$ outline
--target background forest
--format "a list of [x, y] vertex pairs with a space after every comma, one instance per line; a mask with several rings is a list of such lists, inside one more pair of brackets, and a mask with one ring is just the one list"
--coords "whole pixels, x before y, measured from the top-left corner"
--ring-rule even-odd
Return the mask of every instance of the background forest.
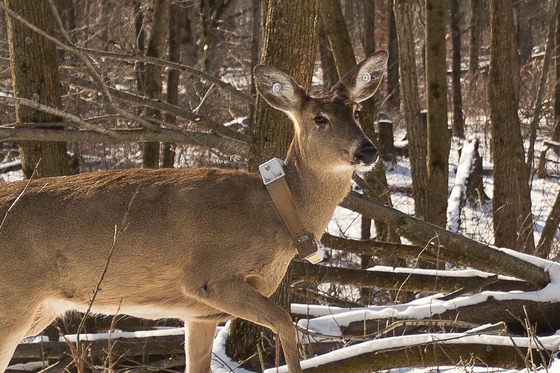
[[[358, 62], [380, 49], [390, 52], [386, 76], [377, 95], [365, 104], [360, 117], [362, 127], [377, 146], [384, 163], [368, 174], [355, 176], [352, 191], [337, 211], [323, 239], [328, 255], [318, 266], [295, 260], [274, 299], [291, 310], [299, 329], [304, 371], [317, 372], [357, 372], [409, 367], [456, 367], [462, 370], [505, 368], [554, 371], [560, 337], [560, 271], [557, 263], [560, 247], [560, 0], [425, 0], [301, 0], [4, 0], [0, 5], [0, 173], [3, 182], [103, 170], [142, 167], [215, 167], [255, 171], [259, 164], [273, 156], [284, 157], [293, 134], [289, 119], [255, 96], [251, 69], [258, 63], [274, 66], [292, 76], [307, 91], [327, 91]], [[91, 317], [71, 315], [45, 330], [46, 337], [20, 345], [9, 369], [77, 370], [182, 371], [184, 359], [179, 322]], [[276, 349], [272, 333], [238, 319], [221, 329], [215, 342], [213, 371], [260, 371], [275, 365]], [[98, 332], [80, 340], [76, 334]]]

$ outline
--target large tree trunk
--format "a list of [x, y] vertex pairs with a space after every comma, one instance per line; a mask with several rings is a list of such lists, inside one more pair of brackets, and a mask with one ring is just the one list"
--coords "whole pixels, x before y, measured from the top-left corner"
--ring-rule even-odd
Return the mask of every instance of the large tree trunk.
[[399, 67], [401, 100], [401, 104], [406, 123], [409, 145], [409, 150], [412, 178], [412, 183], [416, 216], [426, 218], [429, 214], [429, 202], [427, 192], [427, 169], [426, 158], [427, 154], [426, 141], [427, 134], [420, 115], [420, 106], [418, 94], [418, 86], [416, 70], [415, 47], [410, 0], [394, 0], [394, 9], [398, 40]]
[[[29, 29], [18, 21], [7, 16], [7, 26], [11, 68], [14, 96], [32, 100], [44, 105], [61, 108], [61, 86], [58, 74], [58, 58], [55, 44], [45, 39]], [[66, 143], [56, 142], [22, 141], [20, 146], [20, 154], [24, 173], [27, 178], [31, 177], [36, 166], [39, 176], [44, 177], [70, 174]], [[6, 5], [24, 18], [49, 34], [54, 35], [55, 23], [49, 4], [42, 0], [25, 1], [17, 0], [4, 0]], [[20, 123], [58, 122], [61, 118], [16, 104], [16, 119]]]
[[442, 227], [446, 226], [448, 182], [449, 133], [447, 123], [447, 96], [445, 31], [446, 21], [446, 0], [426, 0], [426, 20], [425, 25], [426, 53], [426, 85], [427, 107], [427, 195], [429, 202], [426, 219], [430, 222]]
[[[165, 43], [169, 28], [169, 0], [156, 0], [151, 33], [146, 53], [148, 57], [162, 58], [165, 50]], [[162, 98], [162, 75], [163, 67], [152, 64], [147, 64], [144, 76], [144, 92], [147, 97], [159, 100]], [[158, 168], [160, 155], [160, 143], [143, 143], [143, 168]], [[145, 111], [146, 117], [161, 119], [161, 115], [158, 111], [151, 109]]]
[[[280, 0], [269, 0], [266, 15], [266, 26], [261, 63], [275, 67], [291, 76], [303, 87], [309, 90], [313, 73], [317, 43], [318, 1], [312, 0], [301, 2], [288, 2]], [[252, 122], [252, 132], [249, 162], [249, 170], [255, 171], [261, 163], [275, 156], [284, 158], [293, 137], [293, 126], [289, 118], [284, 114], [266, 104], [260, 95], [257, 99]], [[237, 318], [232, 324], [227, 349], [228, 355], [241, 362], [256, 354], [257, 346], [263, 347], [265, 361], [269, 363], [274, 361], [274, 343], [272, 334], [269, 330]], [[272, 299], [287, 309], [289, 306], [289, 298], [290, 276], [288, 271]], [[258, 357], [247, 362], [254, 368], [261, 368]]]
[[528, 182], [528, 170], [525, 160], [518, 113], [518, 75], [517, 52], [515, 40], [515, 30], [513, 20], [513, 6], [511, 2], [496, 0], [491, 0], [491, 47], [488, 88], [488, 98], [492, 128], [492, 147], [494, 163], [494, 186], [492, 210], [493, 214], [493, 225], [495, 237], [495, 245], [503, 247], [507, 247], [530, 253], [534, 251], [533, 224], [531, 209], [530, 192]]

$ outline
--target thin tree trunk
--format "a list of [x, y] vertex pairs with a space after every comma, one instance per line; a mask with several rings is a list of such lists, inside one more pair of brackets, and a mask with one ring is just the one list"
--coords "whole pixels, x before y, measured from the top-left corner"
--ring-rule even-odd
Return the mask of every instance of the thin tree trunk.
[[[151, 57], [162, 58], [165, 50], [165, 43], [169, 28], [169, 0], [156, 0], [155, 4], [151, 35], [148, 43], [147, 52], [147, 56]], [[145, 69], [144, 90], [145, 95], [150, 98], [160, 100], [162, 97], [162, 75], [163, 67], [152, 64], [147, 64]], [[160, 143], [143, 143], [143, 168], [158, 168], [160, 155]], [[148, 108], [145, 112], [146, 117], [161, 118], [161, 113]]]
[[393, 0], [388, 0], [388, 20], [388, 49], [389, 55], [387, 65], [387, 105], [390, 111], [390, 112], [397, 111], [400, 106], [399, 75], [398, 43], [395, 19]]
[[[181, 6], [175, 2], [170, 5], [169, 24], [169, 61], [174, 62], [180, 62], [181, 51], [180, 44], [180, 35], [181, 27], [180, 22], [181, 18], [185, 16], [184, 12]], [[178, 97], [180, 73], [178, 70], [169, 70], [168, 74], [167, 91], [167, 102], [173, 105], [177, 105], [178, 101]], [[175, 144], [171, 143], [164, 143], [163, 148], [163, 154], [162, 167], [167, 168], [171, 168], [174, 166], [175, 156]], [[174, 115], [167, 113], [165, 117], [166, 122], [172, 123], [176, 123], [176, 118]]]
[[420, 114], [420, 106], [418, 94], [418, 86], [416, 70], [415, 43], [413, 36], [413, 29], [410, 0], [394, 0], [394, 9], [398, 40], [399, 68], [401, 100], [401, 104], [407, 128], [412, 178], [412, 182], [416, 216], [426, 218], [429, 213], [429, 207], [427, 191], [427, 168], [426, 159], [427, 155], [426, 142], [427, 135]]
[[[11, 68], [14, 96], [32, 100], [41, 104], [61, 108], [61, 86], [58, 74], [58, 57], [55, 45], [7, 15], [7, 26]], [[49, 142], [23, 141], [19, 143], [23, 170], [26, 177], [30, 179], [37, 165], [38, 175], [42, 177], [64, 175], [70, 174], [70, 170], [66, 142]], [[55, 22], [50, 7], [44, 0], [27, 1], [13, 0], [4, 0], [7, 6], [26, 19], [49, 34], [54, 35]], [[31, 109], [20, 105], [16, 105], [16, 117], [18, 122], [25, 123], [56, 122], [60, 119], [53, 115]]]
[[481, 9], [482, 5], [482, 0], [471, 0], [470, 13], [469, 42], [469, 62], [468, 73], [472, 84], [478, 75], [479, 55], [480, 41], [481, 37], [480, 22]]
[[535, 251], [535, 255], [543, 258], [547, 258], [551, 251], [553, 241], [557, 230], [558, 230], [560, 222], [560, 192], [558, 192], [556, 199], [554, 203], [548, 216], [540, 238]]
[[529, 183], [531, 183], [533, 172], [535, 145], [543, 104], [543, 98], [547, 80], [549, 73], [549, 67], [554, 46], [554, 34], [556, 26], [556, 21], [560, 13], [560, 0], [555, 0], [550, 6], [551, 13], [548, 25], [546, 48], [536, 96], [533, 106], [533, 116], [530, 125], [530, 130], [529, 147], [527, 151], [527, 164], [529, 168]]
[[450, 21], [452, 50], [452, 92], [453, 114], [453, 122], [452, 126], [453, 136], [461, 138], [465, 138], [463, 111], [461, 84], [461, 32], [460, 27], [461, 15], [459, 3], [459, 0], [450, 0]]
[[560, 142], [560, 15], [556, 18], [555, 41], [555, 47], [554, 52], [555, 59], [554, 65], [555, 69], [554, 80], [554, 125], [551, 138], [553, 141]]
[[447, 96], [445, 31], [446, 0], [426, 0], [426, 20], [425, 24], [426, 54], [426, 80], [427, 116], [427, 197], [430, 201], [427, 212], [426, 220], [441, 227], [446, 227], [448, 182], [449, 133], [447, 123]]
[[492, 210], [495, 244], [502, 247], [507, 247], [530, 253], [534, 251], [533, 224], [528, 176], [528, 168], [525, 161], [518, 111], [518, 69], [513, 18], [513, 6], [511, 2], [496, 0], [491, 0], [491, 43], [490, 62], [488, 82], [488, 98], [492, 128], [492, 147], [494, 163], [494, 186]]

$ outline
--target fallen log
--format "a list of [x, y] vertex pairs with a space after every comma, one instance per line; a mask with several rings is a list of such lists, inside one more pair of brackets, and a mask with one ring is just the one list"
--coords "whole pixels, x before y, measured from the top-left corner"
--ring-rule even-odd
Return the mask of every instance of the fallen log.
[[511, 276], [518, 278], [540, 287], [546, 286], [550, 280], [548, 273], [542, 268], [520, 258], [509, 254], [502, 250], [497, 249], [469, 239], [459, 234], [453, 233], [434, 225], [407, 215], [397, 210], [376, 202], [369, 198], [351, 191], [340, 206], [353, 210], [373, 219], [382, 221], [394, 228], [399, 235], [409, 238], [413, 241], [421, 241], [441, 246], [443, 250], [448, 250], [451, 255], [456, 253], [461, 255], [462, 263], [457, 263], [499, 274]]
[[[112, 339], [113, 346], [111, 352], [115, 356], [121, 356], [125, 357], [157, 355], [162, 356], [180, 354], [184, 353], [184, 335], [172, 335], [165, 336], [138, 338], [128, 338]], [[64, 341], [60, 342], [24, 343], [18, 345], [12, 359], [35, 359], [38, 361], [52, 359], [60, 359], [70, 353], [69, 347], [67, 342]], [[91, 341], [81, 341], [82, 345], [87, 349], [88, 355], [93, 358], [106, 357], [107, 355], [108, 343], [106, 339]]]
[[[508, 346], [490, 345], [485, 343], [455, 344], [451, 341], [444, 343], [431, 343], [367, 352], [354, 356], [346, 356], [342, 355], [339, 359], [306, 369], [306, 364], [302, 364], [304, 373], [335, 373], [344, 372], [348, 373], [361, 372], [381, 371], [394, 368], [413, 367], [420, 367], [459, 366], [464, 363], [465, 369], [475, 364], [479, 366], [509, 368], [525, 368], [528, 360], [525, 355], [530, 349], [532, 358], [530, 362], [536, 366], [547, 365], [550, 352], [541, 350], [537, 347], [520, 349], [513, 345]], [[345, 349], [338, 350], [343, 354]]]
[[445, 276], [445, 271], [440, 271], [435, 274], [429, 274], [415, 273], [407, 268], [405, 272], [398, 272], [383, 270], [365, 270], [314, 265], [307, 262], [293, 260], [290, 266], [292, 283], [310, 283], [317, 284], [322, 283], [345, 284], [351, 284], [358, 287], [431, 293], [437, 292], [450, 293], [460, 290], [469, 289], [468, 294], [479, 292], [481, 289], [505, 291], [519, 290], [526, 291], [535, 290], [535, 287], [522, 281], [499, 279], [495, 276], [490, 277], [474, 276], [459, 277], [455, 276]]

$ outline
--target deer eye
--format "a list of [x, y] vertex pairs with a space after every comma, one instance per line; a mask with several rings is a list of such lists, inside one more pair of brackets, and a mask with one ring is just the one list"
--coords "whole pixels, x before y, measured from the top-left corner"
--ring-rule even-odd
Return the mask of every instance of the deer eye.
[[329, 122], [329, 121], [326, 117], [321, 115], [318, 115], [314, 117], [314, 121], [317, 126], [321, 129], [324, 129], [325, 127]]
[[360, 110], [355, 110], [354, 115], [354, 117], [357, 121], [359, 118], [359, 116], [361, 112]]

